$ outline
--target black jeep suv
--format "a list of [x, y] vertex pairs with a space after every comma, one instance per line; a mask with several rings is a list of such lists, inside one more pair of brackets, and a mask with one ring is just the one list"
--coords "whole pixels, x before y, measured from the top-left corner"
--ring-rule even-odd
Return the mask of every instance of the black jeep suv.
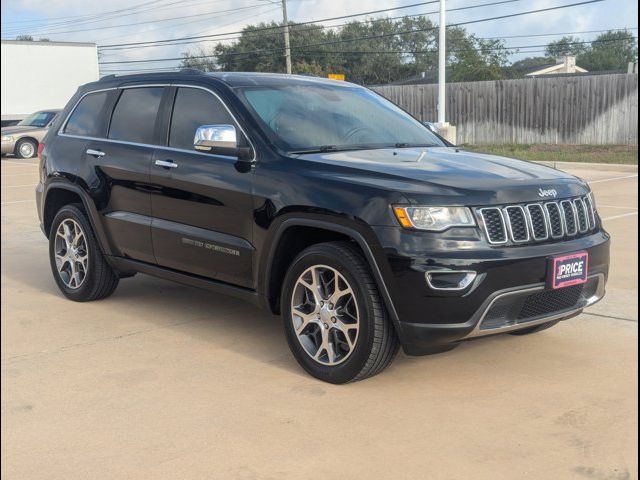
[[36, 194], [42, 229], [48, 238], [52, 275], [65, 296], [76, 301], [98, 300], [113, 293], [120, 279], [140, 272], [236, 296], [282, 316], [289, 347], [305, 371], [333, 384], [359, 380], [377, 374], [391, 363], [401, 344], [407, 354], [423, 354], [446, 350], [463, 340], [504, 332], [520, 334], [536, 332], [577, 314], [603, 297], [609, 262], [609, 236], [603, 229], [588, 185], [580, 179], [537, 164], [462, 151], [437, 136], [411, 116], [368, 89], [345, 82], [297, 76], [238, 73], [205, 74], [191, 71], [178, 73], [114, 76], [81, 87], [62, 113], [60, 122], [48, 134], [41, 149], [40, 180]]

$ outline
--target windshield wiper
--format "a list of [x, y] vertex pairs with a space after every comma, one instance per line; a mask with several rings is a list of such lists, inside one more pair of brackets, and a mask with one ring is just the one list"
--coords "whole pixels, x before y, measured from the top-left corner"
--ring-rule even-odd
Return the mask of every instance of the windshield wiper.
[[332, 152], [352, 150], [356, 150], [367, 149], [362, 146], [348, 146], [326, 145], [315, 147], [311, 148], [291, 151], [287, 153], [294, 154], [302, 154], [317, 153]]
[[421, 144], [403, 143], [402, 142], [394, 144], [394, 148], [403, 148], [422, 147], [436, 147], [439, 145], [433, 144]]

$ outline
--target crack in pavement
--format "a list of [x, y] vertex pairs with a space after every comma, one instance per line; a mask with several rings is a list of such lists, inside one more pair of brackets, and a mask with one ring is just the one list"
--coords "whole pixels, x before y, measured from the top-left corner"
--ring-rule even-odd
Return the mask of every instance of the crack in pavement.
[[634, 323], [638, 323], [638, 319], [629, 318], [610, 315], [598, 314], [597, 313], [583, 312], [584, 315], [596, 316], [599, 317], [617, 320], [625, 321]]

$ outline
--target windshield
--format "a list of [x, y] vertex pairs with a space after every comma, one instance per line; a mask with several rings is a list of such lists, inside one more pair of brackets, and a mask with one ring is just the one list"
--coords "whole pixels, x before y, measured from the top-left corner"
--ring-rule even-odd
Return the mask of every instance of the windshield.
[[28, 116], [16, 125], [23, 126], [46, 127], [50, 122], [56, 115], [56, 112], [37, 112]]
[[256, 115], [276, 146], [290, 153], [310, 151], [421, 146], [445, 146], [444, 142], [411, 116], [380, 96], [367, 89], [355, 86], [309, 85], [288, 85], [272, 87], [248, 87], [240, 90], [241, 97]]

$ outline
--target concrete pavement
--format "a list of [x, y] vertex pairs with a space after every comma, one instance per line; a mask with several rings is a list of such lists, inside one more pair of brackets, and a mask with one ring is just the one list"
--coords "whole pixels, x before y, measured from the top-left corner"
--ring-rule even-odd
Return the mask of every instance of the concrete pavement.
[[33, 190], [38, 177], [34, 160], [1, 160], [2, 423], [2, 477], [9, 479], [312, 479], [326, 477], [345, 479], [637, 479], [637, 317], [637, 241], [638, 235], [637, 174], [580, 166], [568, 170], [591, 181], [600, 211], [613, 238], [611, 276], [606, 299], [582, 315], [539, 334], [523, 337], [501, 336], [466, 343], [451, 352], [425, 357], [400, 356], [386, 372], [369, 380], [345, 386], [326, 385], [306, 375], [289, 354], [279, 319], [234, 299], [140, 275], [123, 281], [114, 295], [105, 301], [81, 304], [64, 299], [53, 283], [47, 257], [47, 242], [38, 227]]

